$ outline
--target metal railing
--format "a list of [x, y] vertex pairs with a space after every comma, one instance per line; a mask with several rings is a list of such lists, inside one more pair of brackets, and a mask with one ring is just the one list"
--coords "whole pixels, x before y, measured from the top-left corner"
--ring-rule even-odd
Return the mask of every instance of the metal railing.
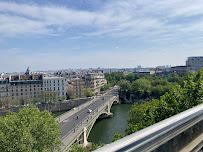
[[195, 107], [178, 114], [160, 122], [141, 130], [112, 143], [108, 144], [105, 146], [94, 151], [95, 152], [119, 152], [134, 151], [138, 152], [143, 151], [152, 151], [164, 144], [181, 133], [182, 133], [193, 126], [199, 123], [202, 125], [203, 117], [203, 104], [202, 104]]

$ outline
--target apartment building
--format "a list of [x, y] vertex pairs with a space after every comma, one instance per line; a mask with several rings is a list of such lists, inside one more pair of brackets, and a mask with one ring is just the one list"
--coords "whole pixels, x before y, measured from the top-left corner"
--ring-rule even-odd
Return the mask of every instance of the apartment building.
[[9, 79], [7, 78], [3, 79], [0, 79], [0, 104], [7, 101], [5, 100], [8, 100], [9, 98]]
[[60, 97], [66, 96], [66, 88], [65, 90], [66, 79], [63, 77], [43, 77], [43, 92], [55, 92], [57, 97], [58, 98], [62, 98]]
[[43, 74], [32, 74], [28, 68], [24, 75], [11, 75], [9, 76], [10, 92], [10, 96], [12, 100], [18, 99], [19, 100], [28, 100], [30, 101], [34, 99], [35, 98], [39, 98], [42, 93], [42, 92]]
[[103, 73], [89, 73], [85, 75], [85, 84], [86, 88], [91, 88], [92, 91], [96, 93], [94, 94], [99, 94], [100, 92], [100, 88], [104, 86], [107, 82], [107, 80], [105, 78]]
[[68, 82], [66, 87], [66, 91], [69, 96], [73, 96], [77, 98], [80, 98], [85, 96], [84, 92], [85, 86], [85, 81], [84, 77], [80, 77], [82, 78], [73, 78], [69, 81]]
[[186, 65], [189, 71], [192, 71], [190, 72], [194, 73], [203, 68], [203, 56], [196, 56], [194, 57], [188, 57], [187, 62], [186, 60]]
[[103, 87], [107, 82], [104, 76], [104, 73], [100, 71], [92, 72], [92, 71], [87, 73], [82, 77], [73, 78], [68, 81], [66, 85], [66, 91], [69, 96], [73, 96], [77, 98], [85, 97], [85, 94], [84, 89], [89, 88], [91, 88], [92, 91], [96, 93], [94, 94], [99, 94], [100, 92], [101, 87]]

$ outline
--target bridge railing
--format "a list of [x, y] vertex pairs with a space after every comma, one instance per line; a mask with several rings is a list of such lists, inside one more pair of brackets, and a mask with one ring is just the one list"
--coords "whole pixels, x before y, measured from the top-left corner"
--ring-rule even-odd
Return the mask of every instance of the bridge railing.
[[[68, 117], [79, 111], [82, 107], [83, 108], [96, 101], [100, 96], [97, 97], [96, 95], [94, 99], [93, 97], [93, 99], [78, 106], [73, 108], [70, 110], [66, 112], [61, 115], [60, 115], [57, 117], [55, 119], [60, 122], [64, 121]], [[104, 94], [103, 95], [107, 94], [109, 92], [115, 88], [112, 88], [110, 89]]]
[[[182, 135], [186, 134], [188, 130], [193, 134], [195, 130], [200, 132], [197, 134], [199, 135], [203, 133], [203, 104], [200, 105], [185, 111], [153, 125], [139, 131], [112, 143], [108, 144], [105, 146], [94, 151], [95, 152], [102, 152], [106, 151], [111, 152], [135, 151], [139, 152], [142, 151], [155, 151], [161, 146], [166, 145], [166, 149], [171, 147], [168, 144], [174, 140], [178, 143], [175, 144], [181, 144], [178, 142], [187, 141], [187, 139], [181, 139], [181, 135]], [[198, 124], [198, 129], [196, 128], [191, 129], [192, 127], [197, 126]], [[178, 136], [179, 136], [178, 139], [174, 139]], [[167, 149], [167, 152], [171, 150]], [[174, 148], [172, 151], [176, 151]]]

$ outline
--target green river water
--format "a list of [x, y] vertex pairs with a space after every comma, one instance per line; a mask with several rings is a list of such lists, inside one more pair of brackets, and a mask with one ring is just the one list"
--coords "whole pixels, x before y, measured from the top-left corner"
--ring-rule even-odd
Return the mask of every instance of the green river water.
[[121, 105], [116, 105], [112, 106], [111, 111], [113, 113], [113, 117], [111, 118], [104, 119], [100, 120], [97, 120], [97, 121], [94, 125], [88, 138], [89, 143], [90, 142], [99, 143], [104, 143], [106, 144], [111, 143], [114, 138], [115, 133], [122, 133], [126, 136], [125, 129], [129, 127], [128, 126], [127, 119], [129, 118], [128, 113], [128, 111], [130, 111], [132, 104], [119, 104]]

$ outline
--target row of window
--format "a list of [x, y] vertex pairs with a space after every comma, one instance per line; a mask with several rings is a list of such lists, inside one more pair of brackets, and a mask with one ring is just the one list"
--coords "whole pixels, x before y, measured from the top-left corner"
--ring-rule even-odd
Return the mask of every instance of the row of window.
[[11, 89], [15, 88], [19, 88], [17, 87], [22, 88], [26, 88], [31, 87], [29, 88], [34, 87], [42, 87], [42, 85], [24, 85], [20, 86], [14, 86], [16, 87], [12, 86], [10, 87]]
[[[51, 86], [55, 86], [55, 84], [49, 84], [45, 85], [45, 87]], [[60, 84], [57, 85], [59, 86], [61, 85], [64, 86], [64, 83]]]
[[[45, 91], [51, 91], [53, 89], [51, 88], [45, 88]], [[54, 87], [53, 90], [54, 91], [58, 90], [59, 92], [60, 88], [59, 86], [58, 89]], [[64, 90], [64, 87], [62, 87], [62, 90]]]
[[[26, 92], [24, 93], [15, 93], [17, 94], [12, 93], [12, 97], [13, 96], [17, 95], [16, 96], [24, 95], [28, 95], [28, 93]], [[35, 94], [33, 95], [37, 94], [40, 94], [42, 92], [33, 92], [35, 93], [30, 92], [29, 95]]]
[[[53, 83], [51, 82], [56, 83], [57, 81], [57, 80], [46, 80], [45, 83]], [[62, 84], [64, 81], [65, 80], [61, 80]], [[58, 80], [58, 84], [59, 82], [60, 84], [60, 80]]]
[[[33, 91], [38, 90], [42, 90], [42, 88], [34, 88], [32, 89], [23, 89], [25, 90], [21, 89], [21, 90], [16, 89], [16, 92], [20, 91], [18, 92], [22, 91], [20, 92], [25, 91], [30, 91], [35, 90]], [[11, 92], [14, 92], [14, 90], [11, 90]]]

